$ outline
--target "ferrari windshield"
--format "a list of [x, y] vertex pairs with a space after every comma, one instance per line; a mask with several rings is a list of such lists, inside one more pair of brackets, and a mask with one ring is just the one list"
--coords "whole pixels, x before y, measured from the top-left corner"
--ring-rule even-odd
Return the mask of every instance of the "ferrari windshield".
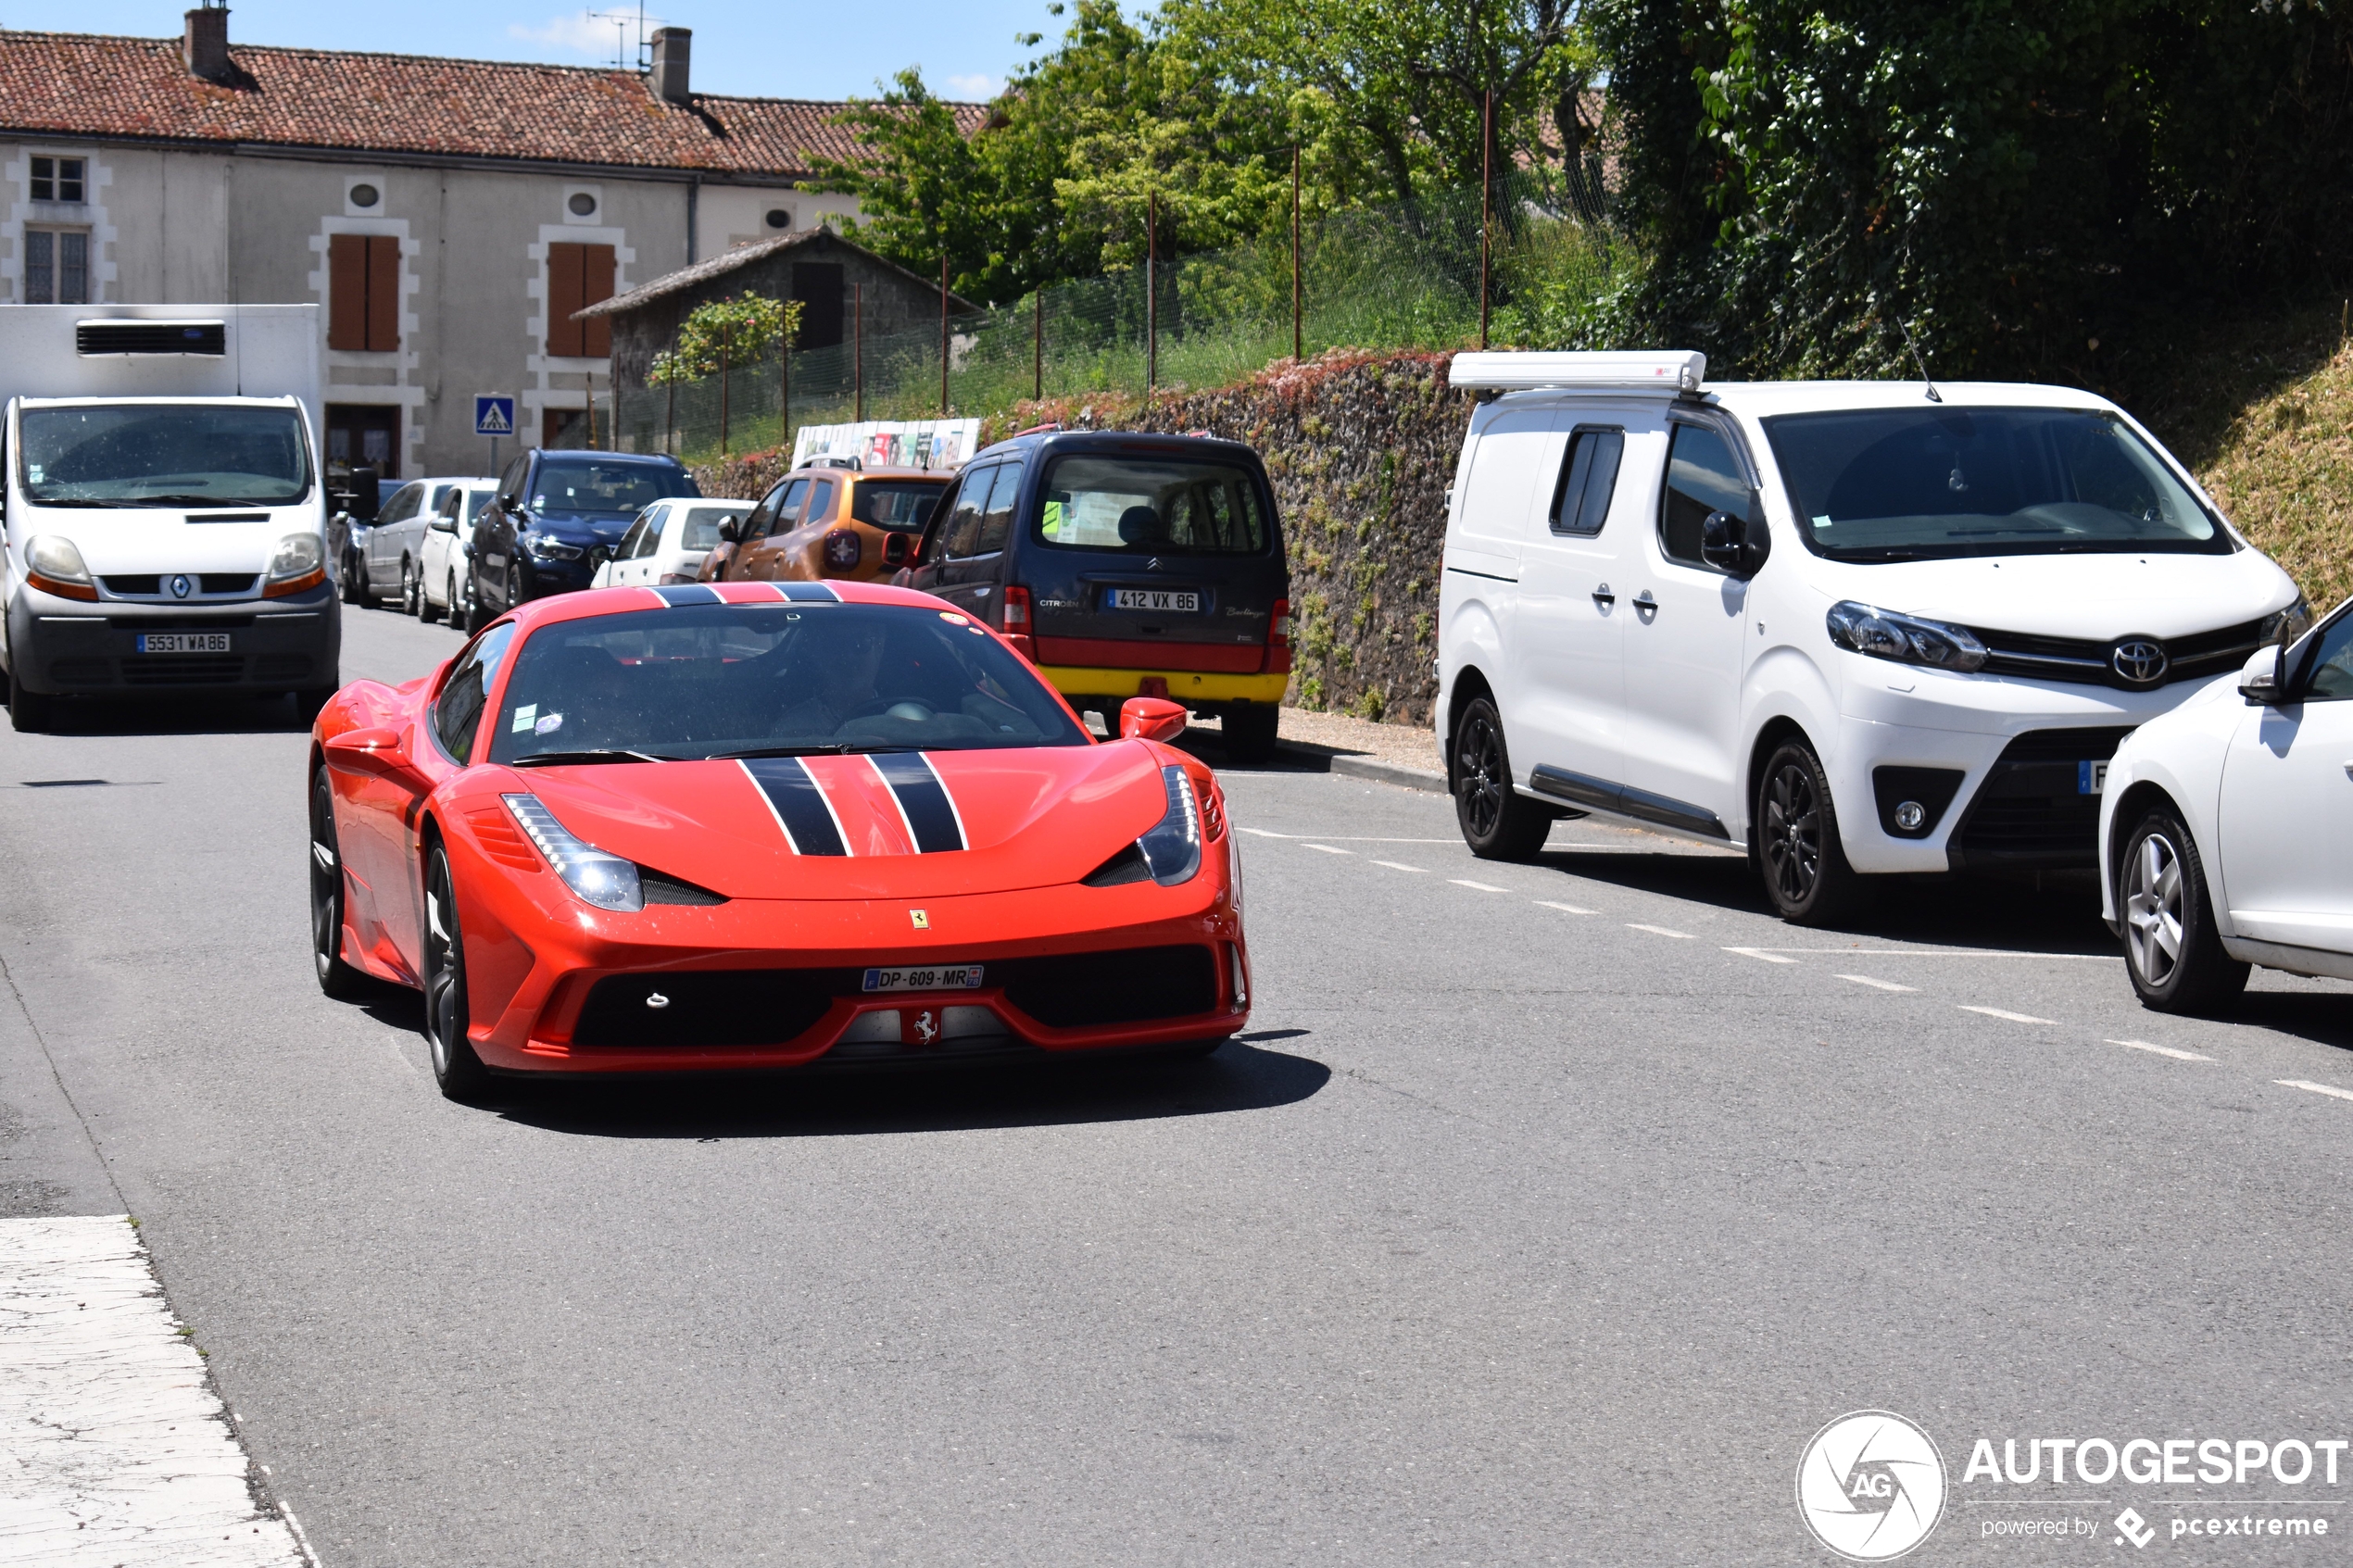
[[590, 762], [854, 751], [946, 750], [1092, 744], [1027, 663], [963, 615], [911, 606], [815, 603], [759, 605], [706, 604], [627, 612], [554, 623], [533, 633], [517, 659], [497, 724], [491, 760], [527, 764], [536, 758]]
[[310, 470], [305, 429], [296, 408], [283, 405], [123, 403], [26, 408], [20, 414], [21, 485], [26, 498], [38, 504], [94, 507], [284, 505], [301, 500], [309, 491]]
[[2209, 511], [2135, 433], [2114, 414], [2094, 409], [1919, 408], [1780, 416], [1763, 421], [1798, 516], [1817, 550], [1834, 558], [1869, 562], [1946, 557], [2081, 552], [2229, 552], [2232, 541]]

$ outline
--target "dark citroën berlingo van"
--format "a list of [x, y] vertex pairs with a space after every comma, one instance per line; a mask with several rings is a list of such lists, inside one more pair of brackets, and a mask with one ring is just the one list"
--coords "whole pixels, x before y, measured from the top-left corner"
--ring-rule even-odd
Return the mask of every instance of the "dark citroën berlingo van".
[[1115, 725], [1119, 704], [1130, 696], [1162, 696], [1223, 721], [1230, 759], [1263, 761], [1275, 751], [1279, 710], [1290, 670], [1289, 583], [1286, 556], [1271, 490], [1258, 455], [1243, 444], [1198, 437], [1048, 430], [1020, 434], [978, 453], [937, 508], [901, 583], [938, 596], [1007, 634], [1078, 710], [1095, 709]]

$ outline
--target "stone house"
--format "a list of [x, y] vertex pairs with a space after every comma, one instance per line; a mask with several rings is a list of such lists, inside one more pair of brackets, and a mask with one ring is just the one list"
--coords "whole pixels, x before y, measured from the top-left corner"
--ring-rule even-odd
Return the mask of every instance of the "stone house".
[[[517, 396], [516, 435], [527, 445], [553, 440], [610, 390], [610, 343], [604, 320], [576, 318], [582, 307], [761, 238], [794, 236], [856, 213], [854, 201], [799, 191], [814, 157], [855, 152], [837, 103], [696, 94], [690, 87], [690, 32], [679, 27], [656, 31], [649, 72], [231, 44], [225, 7], [189, 10], [177, 40], [0, 30], [0, 308], [8, 303], [321, 303], [329, 460], [374, 461], [387, 476], [492, 471], [490, 445], [473, 433], [476, 394]], [[981, 108], [959, 110], [976, 130]]]

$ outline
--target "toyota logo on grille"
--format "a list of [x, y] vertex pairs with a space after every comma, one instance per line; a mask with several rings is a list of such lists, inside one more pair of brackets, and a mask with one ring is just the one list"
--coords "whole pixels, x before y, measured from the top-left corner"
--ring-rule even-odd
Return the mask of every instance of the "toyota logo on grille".
[[2169, 667], [2170, 659], [2161, 645], [2145, 638], [2121, 641], [2112, 650], [2111, 665], [2119, 677], [2128, 684], [2138, 685], [2153, 684], [2161, 680]]
[[184, 574], [178, 574], [170, 578], [169, 585], [170, 591], [174, 597], [182, 599], [187, 598], [192, 591], [191, 580]]

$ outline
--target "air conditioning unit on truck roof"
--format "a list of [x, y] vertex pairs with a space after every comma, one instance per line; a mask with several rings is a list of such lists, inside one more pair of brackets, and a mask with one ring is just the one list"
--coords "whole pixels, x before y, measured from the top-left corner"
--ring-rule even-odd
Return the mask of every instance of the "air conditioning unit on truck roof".
[[44, 728], [58, 699], [201, 692], [290, 694], [315, 710], [339, 684], [340, 608], [327, 569], [327, 507], [320, 445], [322, 374], [319, 306], [15, 306], [0, 310], [0, 397], [5, 397], [5, 552], [0, 552], [0, 602], [6, 611], [0, 657], [16, 728]]

